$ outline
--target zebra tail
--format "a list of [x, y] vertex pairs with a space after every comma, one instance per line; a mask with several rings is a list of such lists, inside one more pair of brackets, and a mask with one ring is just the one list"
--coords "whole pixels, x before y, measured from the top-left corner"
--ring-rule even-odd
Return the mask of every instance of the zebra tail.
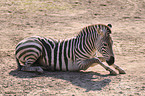
[[16, 57], [17, 67], [18, 67], [17, 70], [20, 71], [22, 67], [18, 59]]

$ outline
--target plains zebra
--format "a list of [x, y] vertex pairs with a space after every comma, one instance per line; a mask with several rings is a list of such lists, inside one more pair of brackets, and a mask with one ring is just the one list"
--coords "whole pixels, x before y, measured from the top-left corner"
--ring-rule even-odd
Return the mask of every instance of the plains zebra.
[[[103, 67], [111, 73], [109, 74], [117, 74], [115, 71], [104, 64], [102, 63], [105, 59], [109, 65], [114, 65], [112, 66], [120, 72], [118, 73], [125, 73], [125, 71], [116, 65], [114, 63], [114, 55], [112, 49], [112, 40], [110, 36], [111, 32], [111, 29], [112, 25], [110, 24], [106, 25], [100, 24], [94, 24], [96, 25], [91, 25], [86, 27], [81, 30], [77, 36], [68, 40], [59, 41], [51, 39], [52, 38], [47, 39], [39, 36], [32, 37], [25, 39], [18, 43], [15, 54], [17, 63], [18, 65], [18, 69], [24, 71], [35, 71], [41, 73], [43, 73], [43, 69], [45, 69], [55, 71], [55, 70], [62, 71], [74, 71], [85, 70], [96, 63], [100, 64]], [[98, 58], [96, 52], [97, 49], [103, 56], [103, 57]]]

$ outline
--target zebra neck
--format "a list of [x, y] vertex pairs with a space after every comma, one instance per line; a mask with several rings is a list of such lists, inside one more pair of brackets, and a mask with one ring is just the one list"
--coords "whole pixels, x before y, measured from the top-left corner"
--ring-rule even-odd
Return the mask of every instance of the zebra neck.
[[77, 37], [76, 39], [76, 43], [75, 44], [76, 50], [79, 50], [85, 53], [90, 55], [94, 54], [94, 53], [96, 50], [95, 45], [95, 41], [91, 36], [87, 36], [87, 39], [84, 35], [84, 37], [79, 36], [81, 37]]

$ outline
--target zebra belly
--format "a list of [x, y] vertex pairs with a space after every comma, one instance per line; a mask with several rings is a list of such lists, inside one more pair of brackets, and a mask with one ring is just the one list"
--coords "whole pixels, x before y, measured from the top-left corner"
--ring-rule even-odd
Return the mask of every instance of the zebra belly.
[[[68, 59], [68, 63], [67, 64], [64, 62], [60, 62], [59, 59], [55, 65], [54, 61], [50, 60], [52, 61], [50, 65], [49, 60], [47, 64], [45, 61], [45, 58], [41, 58], [40, 60], [39, 58], [39, 63], [41, 67], [42, 65], [44, 70], [45, 69], [47, 68], [47, 70], [54, 71], [78, 71], [79, 69], [77, 65], [76, 67], [76, 64], [70, 59]], [[64, 61], [63, 59], [62, 61]], [[48, 59], [47, 58], [47, 60], [48, 60]]]
[[[68, 60], [68, 61], [67, 65], [65, 62], [60, 62], [62, 63], [59, 62], [55, 65], [53, 62], [51, 65], [51, 69], [53, 69], [55, 71], [78, 71], [80, 69], [75, 65], [77, 64], [73, 64], [75, 63], [71, 60]], [[63, 61], [63, 60], [62, 59], [62, 61]]]

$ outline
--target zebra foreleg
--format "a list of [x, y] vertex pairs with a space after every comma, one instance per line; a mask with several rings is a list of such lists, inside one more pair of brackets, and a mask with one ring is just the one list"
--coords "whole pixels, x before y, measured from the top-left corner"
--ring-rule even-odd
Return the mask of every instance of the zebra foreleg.
[[104, 64], [98, 59], [96, 58], [93, 58], [89, 59], [82, 61], [79, 65], [80, 70], [84, 70], [88, 69], [92, 64], [93, 66], [93, 63], [97, 63], [101, 65], [103, 67], [108, 71], [109, 71], [111, 75], [116, 75], [117, 73], [115, 71]]
[[100, 61], [102, 62], [106, 62], [105, 58], [103, 57], [96, 57], [99, 58]]
[[119, 74], [126, 74], [124, 70], [115, 64], [111, 65], [117, 70], [119, 71]]
[[95, 58], [90, 59], [82, 60], [80, 61], [82, 62], [78, 63], [79, 66], [79, 70], [85, 70], [89, 68], [90, 66], [94, 66], [93, 63], [95, 63]]
[[[115, 64], [112, 64], [114, 65], [110, 65], [112, 66], [117, 70], [119, 71], [119, 74], [126, 74], [124, 70]], [[100, 58], [98, 59], [102, 62], [105, 62], [106, 61], [104, 57], [98, 57], [96, 58]]]
[[111, 75], [116, 75], [117, 73], [112, 69], [101, 62], [100, 60], [96, 59], [96, 63], [100, 64], [100, 65], [108, 71], [109, 71]]

